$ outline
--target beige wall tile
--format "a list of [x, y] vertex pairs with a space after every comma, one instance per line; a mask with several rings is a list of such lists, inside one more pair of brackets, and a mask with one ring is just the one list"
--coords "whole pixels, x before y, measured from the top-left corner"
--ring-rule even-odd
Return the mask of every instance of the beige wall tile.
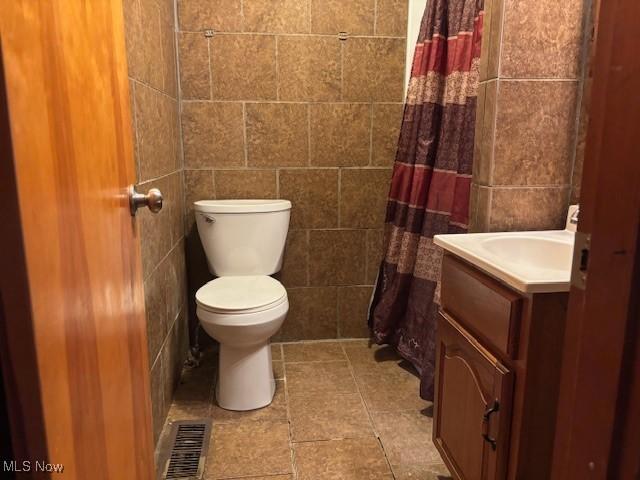
[[[170, 209], [163, 209], [156, 214], [151, 213], [148, 209], [143, 209], [139, 210], [136, 216], [136, 221], [140, 232], [142, 265], [144, 278], [146, 279], [171, 249], [172, 243], [172, 229], [173, 221]], [[166, 176], [162, 179], [148, 182], [138, 185], [138, 191], [146, 191], [150, 188], [159, 188], [166, 193]]]
[[340, 41], [334, 37], [304, 36], [284, 36], [278, 38], [278, 70], [279, 96], [280, 100], [315, 101], [328, 101], [339, 100], [341, 94], [340, 47]]
[[282, 269], [280, 273], [280, 281], [287, 287], [299, 287], [308, 285], [308, 252], [307, 231], [303, 230], [289, 230], [286, 244]]
[[242, 422], [217, 425], [211, 438], [206, 467], [206, 479], [217, 479], [264, 475], [286, 474], [292, 472], [291, 457], [289, 442], [289, 430], [287, 422]]
[[343, 394], [339, 395], [327, 394], [302, 394], [290, 397], [290, 407], [292, 438], [292, 442], [303, 442], [335, 439], [336, 438], [357, 438], [374, 436], [372, 426], [362, 400], [359, 394]]
[[309, 31], [309, 6], [307, 0], [253, 0], [243, 2], [244, 32], [289, 33], [303, 33]]
[[177, 133], [175, 124], [177, 105], [176, 101], [142, 84], [138, 83], [135, 88], [135, 113], [136, 135], [138, 144], [139, 162], [139, 180], [146, 180], [170, 173], [178, 167], [177, 144]]
[[489, 231], [491, 208], [491, 195], [494, 188], [477, 185], [476, 188], [477, 191], [475, 201], [471, 206], [474, 212], [469, 228], [471, 232], [485, 232]]
[[211, 199], [215, 198], [213, 179], [213, 171], [209, 170], [184, 170], [185, 210], [187, 214], [187, 224], [186, 231], [188, 232], [193, 222], [193, 202], [205, 199]]
[[129, 77], [136, 78], [140, 78], [140, 72], [142, 67], [143, 59], [142, 50], [141, 46], [143, 42], [141, 28], [141, 10], [139, 0], [123, 0], [123, 11], [128, 72]]
[[221, 199], [263, 198], [267, 199], [276, 198], [277, 184], [275, 170], [216, 170], [214, 179], [216, 198]]
[[382, 38], [348, 38], [343, 47], [343, 96], [345, 100], [363, 102], [373, 101], [380, 102], [402, 102], [404, 75], [404, 57], [405, 43], [404, 39]]
[[350, 38], [343, 44], [343, 96], [346, 101], [357, 101], [402, 102], [403, 92], [405, 53], [405, 39], [377, 38]]
[[569, 191], [568, 187], [560, 187], [556, 188], [493, 188], [491, 194], [491, 207], [489, 231], [551, 230], [563, 228], [566, 214]]
[[375, 34], [378, 35], [405, 37], [407, 29], [408, 7], [408, 0], [377, 0], [376, 21]]
[[165, 285], [164, 281], [166, 265], [163, 265], [154, 270], [144, 283], [145, 305], [149, 365], [153, 365], [159, 353], [167, 332], [167, 306], [165, 296]]
[[494, 80], [480, 85], [477, 101], [476, 130], [476, 136], [474, 146], [474, 153], [473, 176], [475, 182], [482, 185], [489, 185], [491, 182], [491, 174], [492, 164], [494, 157], [494, 143], [497, 102], [497, 81]]
[[271, 167], [280, 166], [302, 166], [308, 164], [308, 132], [307, 105], [301, 104], [246, 104], [246, 126], [248, 161], [249, 166]]
[[160, 26], [161, 25], [160, 12], [157, 3], [153, 0], [140, 0], [140, 35], [134, 47], [141, 50], [140, 62], [138, 65], [138, 79], [159, 90], [163, 89], [163, 60], [160, 46], [162, 42]]
[[404, 108], [403, 104], [373, 104], [373, 111], [372, 153], [371, 165], [390, 167], [394, 164], [402, 121]]
[[372, 292], [372, 287], [364, 286], [357, 286], [353, 287], [338, 287], [338, 336], [341, 338], [370, 338], [369, 329], [367, 323], [368, 310]]
[[200, 31], [208, 29], [212, 29], [216, 31], [233, 32], [237, 32], [241, 31], [242, 22], [241, 9], [241, 0], [177, 0], [179, 25], [180, 30], [191, 31]]
[[582, 0], [567, 0], [560, 2], [553, 0], [542, 0], [530, 3], [513, 0], [505, 0], [504, 27], [502, 38], [502, 55], [500, 63], [500, 76], [514, 78], [577, 78], [580, 68], [582, 35], [582, 26], [585, 4]]
[[526, 81], [499, 81], [496, 104], [497, 112], [492, 185], [569, 185], [574, 151], [576, 109], [576, 96], [577, 82]]
[[275, 100], [277, 95], [275, 37], [267, 35], [220, 35], [210, 38], [210, 48], [213, 98], [227, 100]]
[[311, 285], [360, 285], [364, 283], [365, 265], [365, 236], [360, 230], [312, 230], [310, 234], [309, 244], [310, 280]]
[[163, 384], [164, 374], [161, 361], [157, 361], [152, 367], [150, 373], [151, 400], [152, 406], [153, 436], [155, 444], [158, 440], [164, 424], [166, 404], [164, 400], [164, 388]]
[[367, 480], [371, 479], [388, 480], [393, 479], [383, 451], [377, 439], [373, 436], [365, 438], [334, 440], [319, 442], [305, 442], [294, 444], [294, 453], [296, 460], [296, 467], [299, 480], [314, 480], [320, 478], [359, 480]]
[[201, 33], [178, 33], [178, 47], [180, 59], [180, 82], [182, 97], [183, 100], [196, 99], [210, 99], [211, 95], [208, 39]]
[[501, 48], [501, 43], [502, 21], [504, 6], [504, 0], [486, 0], [485, 5], [484, 30], [479, 69], [479, 77], [480, 81], [497, 78], [498, 74], [499, 59]]
[[161, 8], [161, 12], [166, 12], [161, 15], [162, 19], [161, 27], [162, 45], [163, 87], [163, 91], [173, 98], [177, 98], [177, 75], [176, 52], [176, 42], [175, 29], [173, 17], [173, 11], [172, 7], [168, 14], [169, 8]]
[[319, 166], [345, 166], [368, 165], [370, 155], [370, 142], [371, 106], [362, 104], [311, 104], [310, 109], [310, 122], [311, 164]]
[[375, 230], [367, 230], [366, 235], [366, 246], [367, 250], [366, 267], [366, 274], [365, 283], [369, 285], [373, 285], [375, 284], [381, 261], [383, 257], [383, 232], [380, 228]]
[[387, 202], [387, 197], [391, 176], [391, 169], [345, 169], [341, 171], [340, 192], [340, 226], [350, 228], [382, 228], [384, 221]]
[[245, 162], [244, 155], [243, 120], [242, 103], [223, 103], [189, 102], [183, 103], [182, 120], [184, 158], [185, 168], [244, 166]]
[[314, 288], [291, 288], [287, 289], [290, 306], [285, 322], [276, 336], [277, 341], [286, 341], [312, 339], [320, 339], [337, 338], [337, 319], [336, 314], [337, 300], [335, 287], [316, 287]]
[[346, 32], [352, 35], [373, 35], [375, 11], [375, 0], [351, 0], [347, 2], [340, 0], [311, 0], [311, 33], [336, 34], [340, 32]]

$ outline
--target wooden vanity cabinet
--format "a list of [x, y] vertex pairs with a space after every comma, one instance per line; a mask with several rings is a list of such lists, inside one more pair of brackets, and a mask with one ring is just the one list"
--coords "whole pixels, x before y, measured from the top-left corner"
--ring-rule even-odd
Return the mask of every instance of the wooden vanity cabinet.
[[562, 344], [568, 293], [523, 294], [511, 289], [459, 258], [447, 253], [443, 258], [441, 293], [441, 309], [438, 323], [434, 412], [434, 442], [454, 478], [462, 480], [541, 480], [549, 478], [553, 443]]

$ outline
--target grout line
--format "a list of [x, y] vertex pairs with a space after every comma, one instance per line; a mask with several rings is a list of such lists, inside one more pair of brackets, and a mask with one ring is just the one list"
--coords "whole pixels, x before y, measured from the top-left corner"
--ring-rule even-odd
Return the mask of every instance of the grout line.
[[342, 168], [338, 168], [338, 199], [338, 228], [342, 227], [342, 223], [341, 212], [342, 208], [341, 201], [341, 189], [342, 185], [341, 185]]
[[375, 0], [374, 3], [374, 15], [373, 32], [374, 37], [377, 33], [378, 10], [378, 0]]
[[[182, 103], [237, 103], [244, 102], [250, 104], [289, 104], [320, 105], [368, 105], [372, 103], [371, 101], [351, 101], [347, 100], [319, 101], [284, 100], [266, 99], [259, 100], [253, 99], [183, 99]], [[405, 105], [401, 102], [395, 101], [376, 101], [373, 103], [384, 105]], [[146, 86], [146, 84], [138, 81], [140, 83]], [[170, 97], [170, 99], [175, 100], [174, 98]], [[160, 93], [164, 92], [158, 91]]]
[[[236, 32], [230, 31], [216, 31], [214, 35], [231, 36], [253, 36], [251, 35], [260, 36], [271, 36], [278, 35], [288, 37], [314, 37], [335, 38], [337, 34], [307, 33], [272, 32], [244, 32], [240, 31]], [[406, 40], [407, 36], [381, 35], [350, 34], [349, 38], [376, 39], [385, 39]], [[180, 30], [180, 33], [195, 34], [201, 34], [204, 32], [200, 30]]]
[[274, 56], [275, 69], [276, 91], [276, 99], [279, 100], [280, 98], [280, 88], [279, 67], [279, 63], [278, 40], [278, 35], [275, 35], [274, 38], [275, 46], [274, 51], [275, 49]]
[[306, 233], [306, 249], [305, 253], [306, 269], [306, 277], [305, 282], [307, 287], [310, 286], [310, 234], [311, 230], [307, 228]]
[[287, 376], [286, 369], [286, 364], [284, 356], [284, 349], [281, 342], [280, 345], [280, 354], [282, 363], [283, 375], [284, 394], [288, 429], [288, 441], [290, 452], [290, 458], [292, 469], [293, 478], [297, 478], [297, 471], [294, 451], [293, 444], [293, 437], [292, 426], [289, 397]]
[[344, 102], [344, 46], [345, 42], [344, 41], [340, 41], [340, 101]]
[[213, 90], [213, 76], [212, 72], [211, 49], [211, 38], [208, 37], [206, 38], [207, 42], [207, 46], [208, 68], [208, 73], [209, 79], [208, 77], [209, 89], [209, 99], [214, 99]]
[[368, 165], [372, 167], [373, 161], [373, 140], [374, 118], [374, 105], [372, 102], [370, 105], [370, 124], [369, 128], [370, 132], [369, 139], [369, 161]]
[[280, 168], [276, 168], [275, 170], [276, 182], [276, 198], [279, 199], [280, 199]]
[[308, 155], [307, 162], [307, 166], [311, 166], [312, 149], [311, 144], [311, 105], [307, 103], [307, 157]]
[[247, 130], [247, 121], [246, 102], [242, 102], [242, 113], [243, 135], [243, 140], [244, 162], [244, 168], [248, 168], [248, 153]]

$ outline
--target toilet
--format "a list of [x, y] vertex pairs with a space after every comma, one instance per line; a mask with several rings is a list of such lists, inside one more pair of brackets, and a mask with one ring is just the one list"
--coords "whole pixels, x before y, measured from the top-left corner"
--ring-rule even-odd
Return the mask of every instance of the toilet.
[[287, 292], [280, 282], [270, 276], [281, 269], [290, 216], [291, 202], [286, 200], [202, 200], [194, 203], [197, 228], [207, 259], [209, 269], [217, 278], [204, 285], [196, 292], [197, 316], [205, 332], [219, 342], [219, 369], [216, 391], [217, 404], [222, 408], [241, 411], [260, 408], [271, 404], [275, 391], [269, 340], [278, 330], [285, 319], [289, 306]]

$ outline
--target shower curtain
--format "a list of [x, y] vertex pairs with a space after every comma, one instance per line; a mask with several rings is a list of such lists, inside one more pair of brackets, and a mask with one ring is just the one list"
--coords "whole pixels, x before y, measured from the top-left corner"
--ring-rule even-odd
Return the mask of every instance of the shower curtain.
[[434, 234], [467, 232], [474, 141], [475, 115], [484, 0], [429, 0], [422, 21], [414, 58], [387, 206], [385, 225], [384, 255], [369, 315], [369, 323], [375, 343], [393, 345], [400, 355], [412, 363], [421, 375], [421, 397], [432, 401], [435, 368], [435, 342], [442, 250], [433, 243]]

